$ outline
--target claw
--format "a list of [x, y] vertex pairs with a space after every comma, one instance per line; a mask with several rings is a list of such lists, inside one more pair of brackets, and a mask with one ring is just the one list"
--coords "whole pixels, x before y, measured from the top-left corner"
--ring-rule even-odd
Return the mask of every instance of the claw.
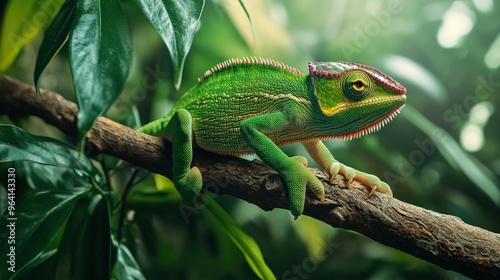
[[345, 176], [347, 180], [348, 180], [347, 185], [350, 185], [354, 179], [356, 174], [354, 173], [348, 173], [346, 172]]
[[299, 216], [294, 216], [294, 221], [296, 221], [297, 220]]
[[347, 178], [348, 180], [347, 184], [350, 185], [352, 182], [354, 178], [355, 177], [350, 177], [352, 178]]
[[379, 186], [375, 185], [373, 187], [372, 185], [370, 192], [369, 191], [369, 196], [372, 196], [374, 194], [378, 187]]
[[356, 170], [355, 170], [351, 168], [346, 166], [342, 166], [342, 169], [340, 171], [346, 178], [348, 180], [347, 185], [350, 185], [356, 176]]
[[334, 183], [335, 175], [330, 175], [329, 182], [333, 184]]
[[325, 196], [324, 191], [322, 194], [321, 192], [319, 199], [320, 197], [320, 202], [323, 203], [324, 203]]

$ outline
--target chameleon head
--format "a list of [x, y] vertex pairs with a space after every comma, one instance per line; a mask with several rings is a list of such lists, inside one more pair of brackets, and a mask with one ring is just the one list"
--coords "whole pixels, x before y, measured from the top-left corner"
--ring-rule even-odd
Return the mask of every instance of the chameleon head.
[[324, 128], [330, 136], [343, 139], [349, 139], [361, 136], [379, 129], [396, 115], [404, 105], [406, 98], [406, 89], [391, 77], [372, 67], [350, 62], [310, 62], [309, 67], [311, 80], [319, 109], [325, 117], [329, 119], [327, 123], [328, 127]]

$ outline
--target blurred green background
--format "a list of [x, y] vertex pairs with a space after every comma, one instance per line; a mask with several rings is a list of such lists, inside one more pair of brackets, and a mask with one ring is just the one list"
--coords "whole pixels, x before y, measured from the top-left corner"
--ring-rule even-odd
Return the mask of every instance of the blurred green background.
[[[492, 0], [441, 1], [379, 0], [357, 1], [337, 0], [307, 1], [261, 0], [243, 1], [251, 18], [252, 26], [237, 0], [213, 0], [206, 3], [199, 28], [186, 61], [181, 89], [174, 90], [170, 55], [158, 34], [132, 1], [122, 1], [133, 39], [134, 65], [122, 95], [107, 114], [110, 118], [130, 124], [129, 117], [138, 114], [144, 123], [168, 112], [178, 98], [210, 67], [231, 57], [256, 56], [275, 59], [305, 72], [309, 61], [325, 61], [346, 60], [374, 66], [398, 80], [407, 88], [408, 104], [400, 116], [377, 133], [347, 142], [331, 141], [327, 144], [336, 158], [348, 165], [378, 176], [390, 184], [397, 199], [435, 211], [458, 216], [469, 224], [500, 233], [500, 190], [498, 182], [500, 174], [500, 131], [496, 122], [500, 120], [498, 108], [500, 88], [500, 5]], [[333, 228], [304, 216], [294, 222], [289, 212], [284, 210], [265, 212], [255, 206], [231, 197], [218, 197], [217, 200], [258, 243], [269, 266], [279, 279], [293, 279], [465, 279], [461, 276], [377, 243], [357, 233]], [[178, 211], [179, 196], [173, 195], [166, 199], [145, 199], [141, 193], [155, 184], [166, 184], [165, 179], [148, 177], [131, 194], [126, 232], [127, 243], [148, 279], [251, 279], [256, 278], [242, 255], [226, 235], [213, 230], [203, 215], [196, 215], [187, 226]], [[48, 65], [41, 79], [41, 86], [63, 94], [68, 99], [75, 100], [66, 47]], [[41, 37], [25, 47], [7, 74], [31, 84], [36, 57]], [[72, 142], [59, 132], [32, 116], [24, 126], [28, 131]], [[130, 174], [125, 170], [114, 175], [115, 185], [124, 187]], [[290, 145], [283, 148], [290, 155], [307, 154], [301, 145]]]

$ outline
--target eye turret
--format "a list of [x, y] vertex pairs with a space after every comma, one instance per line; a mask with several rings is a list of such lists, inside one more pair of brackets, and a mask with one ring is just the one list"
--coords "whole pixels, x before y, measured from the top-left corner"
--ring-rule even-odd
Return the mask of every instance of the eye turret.
[[340, 90], [349, 100], [354, 101], [359, 101], [369, 96], [373, 91], [373, 80], [363, 71], [359, 70], [355, 70], [346, 72], [342, 77], [341, 75], [339, 82]]

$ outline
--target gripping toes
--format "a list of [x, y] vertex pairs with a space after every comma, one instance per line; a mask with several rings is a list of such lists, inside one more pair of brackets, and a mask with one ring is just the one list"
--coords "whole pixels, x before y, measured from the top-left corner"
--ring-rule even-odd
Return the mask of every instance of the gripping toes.
[[372, 188], [369, 195], [371, 195], [376, 191], [378, 191], [387, 195], [391, 197], [393, 197], [393, 194], [391, 189], [389, 185], [386, 183], [382, 181], [380, 181], [380, 183]]
[[370, 196], [376, 191], [383, 193], [391, 197], [393, 196], [392, 192], [388, 184], [382, 181], [377, 177], [373, 175], [357, 171], [356, 170], [356, 175], [355, 179], [364, 185], [369, 186], [371, 189], [369, 194]]
[[356, 170], [352, 168], [351, 168], [336, 161], [331, 164], [329, 169], [328, 172], [330, 175], [330, 182], [334, 183], [333, 182], [334, 179], [337, 174], [342, 174], [348, 180], [348, 184], [350, 184], [357, 174]]
[[[290, 204], [290, 209], [295, 218], [302, 214], [304, 207], [306, 190], [307, 186], [313, 193], [317, 195], [322, 203], [324, 200], [324, 188], [322, 183], [305, 167], [304, 162], [300, 157], [292, 157], [292, 166], [281, 174], [284, 179], [289, 192]], [[306, 165], [307, 161], [305, 161]]]
[[342, 174], [347, 180], [349, 185], [354, 179], [362, 184], [371, 188], [369, 195], [371, 196], [375, 191], [383, 193], [391, 197], [393, 196], [392, 191], [387, 183], [383, 182], [377, 177], [373, 175], [358, 171], [353, 168], [347, 166], [336, 161], [330, 165], [329, 172], [330, 176], [330, 181], [332, 182], [337, 174]]
[[341, 168], [340, 173], [344, 175], [348, 181], [348, 184], [350, 184], [356, 176], [357, 175], [357, 171], [354, 169], [350, 167], [343, 165], [341, 165]]

